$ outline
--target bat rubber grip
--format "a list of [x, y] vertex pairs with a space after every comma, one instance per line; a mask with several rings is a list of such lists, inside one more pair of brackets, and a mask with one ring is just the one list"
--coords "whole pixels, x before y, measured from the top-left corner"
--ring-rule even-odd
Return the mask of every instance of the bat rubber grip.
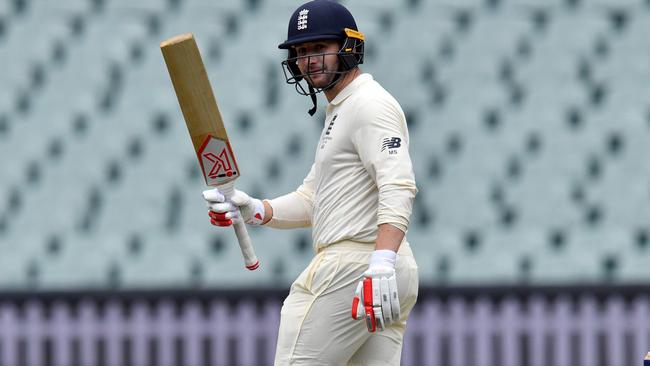
[[247, 231], [246, 226], [244, 222], [240, 220], [234, 220], [233, 225], [244, 259], [246, 268], [249, 270], [256, 270], [259, 266], [259, 261], [257, 258], [252, 245], [250, 237]]
[[[235, 232], [245, 263], [246, 268], [249, 270], [256, 270], [259, 266], [259, 261], [256, 255], [249, 235], [247, 231], [245, 223], [240, 219], [233, 220], [233, 225]], [[230, 199], [234, 193], [234, 186], [232, 182], [218, 187], [222, 192], [226, 199]]]

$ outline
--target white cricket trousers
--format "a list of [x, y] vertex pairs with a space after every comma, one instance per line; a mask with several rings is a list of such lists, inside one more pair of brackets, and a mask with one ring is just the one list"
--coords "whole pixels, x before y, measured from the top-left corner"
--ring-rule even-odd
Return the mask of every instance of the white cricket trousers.
[[395, 366], [400, 364], [402, 344], [408, 316], [416, 302], [418, 291], [418, 269], [410, 247], [405, 241], [399, 249], [396, 264], [396, 275], [401, 311], [401, 319], [382, 332], [368, 333], [364, 320], [355, 320], [351, 318], [351, 306], [357, 284], [368, 267], [371, 254], [375, 247], [374, 243], [364, 243], [344, 241], [324, 248], [319, 252], [291, 286], [290, 292], [281, 309], [281, 321], [275, 359], [275, 366], [295, 365], [324, 366], [353, 365], [373, 366], [386, 365]]

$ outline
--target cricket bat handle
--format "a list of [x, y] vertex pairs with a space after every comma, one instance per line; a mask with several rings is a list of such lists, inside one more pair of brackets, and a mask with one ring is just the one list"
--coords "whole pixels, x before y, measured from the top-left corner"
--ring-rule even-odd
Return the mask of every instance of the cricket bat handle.
[[233, 225], [244, 259], [246, 268], [249, 270], [256, 270], [259, 266], [259, 261], [257, 258], [252, 245], [250, 237], [248, 233], [244, 222], [240, 220], [234, 220]]
[[[235, 232], [245, 263], [246, 268], [249, 270], [256, 270], [259, 266], [259, 261], [256, 255], [249, 235], [247, 231], [245, 223], [244, 223], [241, 218], [233, 220], [233, 225]], [[219, 186], [219, 188], [228, 201], [234, 193], [234, 186], [232, 182]]]

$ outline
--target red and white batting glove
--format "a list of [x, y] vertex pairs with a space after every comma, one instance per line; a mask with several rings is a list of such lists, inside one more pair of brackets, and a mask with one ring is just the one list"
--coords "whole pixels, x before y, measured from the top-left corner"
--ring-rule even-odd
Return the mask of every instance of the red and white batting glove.
[[367, 327], [369, 332], [382, 331], [400, 318], [400, 309], [395, 272], [396, 253], [391, 250], [375, 250], [372, 254], [368, 270], [364, 273], [364, 277], [358, 284], [352, 304], [352, 318], [357, 320], [365, 319]]
[[210, 221], [212, 225], [219, 226], [231, 226], [234, 220], [243, 219], [244, 222], [251, 225], [262, 225], [265, 212], [264, 206], [262, 201], [258, 199], [252, 198], [244, 192], [234, 189], [234, 193], [230, 200], [226, 200], [225, 195], [217, 188], [203, 191], [203, 197], [206, 201], [209, 211]]

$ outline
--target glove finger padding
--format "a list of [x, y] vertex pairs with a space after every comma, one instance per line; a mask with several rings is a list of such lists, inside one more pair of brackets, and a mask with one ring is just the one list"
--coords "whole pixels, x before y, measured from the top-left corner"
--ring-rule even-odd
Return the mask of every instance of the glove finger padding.
[[[376, 311], [373, 305], [373, 282], [372, 278], [367, 277], [362, 281], [363, 285], [363, 299], [365, 314], [366, 325], [369, 332], [375, 332], [377, 328], [377, 320]], [[379, 317], [381, 320], [381, 315]], [[380, 329], [383, 330], [383, 327]]]
[[265, 209], [262, 201], [251, 197], [243, 191], [235, 190], [230, 200], [234, 207], [235, 206], [234, 210], [239, 210], [238, 216], [246, 223], [252, 225], [261, 225], [263, 222], [265, 214]]
[[229, 199], [237, 206], [243, 206], [248, 204], [251, 199], [251, 197], [243, 191], [235, 190], [233, 196]]
[[209, 216], [213, 219], [214, 219], [218, 221], [227, 221], [238, 217], [237, 213], [235, 212], [231, 212], [221, 213], [212, 211], [208, 211]]
[[371, 278], [372, 290], [372, 305], [375, 318], [376, 327], [382, 332], [385, 328], [385, 319], [384, 312], [382, 308], [382, 298], [385, 296], [382, 292], [382, 280], [385, 280], [385, 278]]
[[210, 190], [203, 191], [203, 197], [211, 213], [220, 214], [217, 216], [210, 214], [212, 224], [216, 226], [229, 226], [233, 224], [233, 221], [242, 221], [251, 225], [263, 225], [265, 216], [265, 207], [262, 201], [251, 197], [243, 191], [234, 190], [232, 195], [227, 199], [222, 190], [218, 187]]
[[352, 303], [352, 318], [356, 320], [365, 319], [367, 328], [369, 332], [375, 332], [377, 327], [377, 318], [373, 304], [373, 293], [372, 278], [365, 278], [359, 282]]
[[232, 213], [236, 215], [238, 211], [236, 206], [233, 203], [229, 202], [224, 202], [220, 203], [214, 203], [208, 204], [208, 208], [213, 212], [218, 213]]
[[399, 298], [397, 286], [396, 276], [394, 275], [387, 279], [388, 281], [389, 293], [388, 293], [391, 306], [391, 312], [392, 321], [397, 321], [400, 319], [401, 315]]
[[215, 226], [229, 226], [233, 224], [233, 220], [229, 218], [230, 214], [228, 213], [225, 214], [212, 212], [213, 211], [208, 211], [208, 214], [210, 218], [210, 223]]
[[[360, 319], [362, 310], [365, 315], [367, 326], [369, 332], [375, 332], [378, 328], [381, 332], [400, 318], [399, 299], [395, 272], [396, 252], [388, 249], [378, 249], [372, 252], [368, 269], [363, 273], [363, 279], [358, 285], [355, 299], [353, 299], [353, 318]], [[359, 308], [359, 303], [363, 304], [363, 309]]]
[[358, 320], [365, 318], [367, 328], [369, 332], [382, 331], [400, 318], [399, 298], [397, 290], [397, 284], [395, 274], [388, 277], [366, 277], [358, 284], [352, 304], [352, 318]]
[[365, 315], [363, 297], [362, 290], [363, 292], [363, 282], [360, 281], [355, 292], [355, 297], [353, 298], [352, 309], [352, 318], [357, 320], [363, 319]]
[[382, 311], [383, 319], [387, 325], [388, 324], [392, 323], [393, 318], [392, 317], [391, 303], [390, 299], [389, 280], [388, 278], [382, 277], [383, 278], [373, 280], [379, 282], [381, 291], [381, 295], [380, 302]]
[[203, 198], [208, 202], [208, 206], [211, 203], [222, 203], [226, 201], [225, 197], [221, 191], [217, 188], [213, 188], [213, 189], [206, 190], [202, 192]]

